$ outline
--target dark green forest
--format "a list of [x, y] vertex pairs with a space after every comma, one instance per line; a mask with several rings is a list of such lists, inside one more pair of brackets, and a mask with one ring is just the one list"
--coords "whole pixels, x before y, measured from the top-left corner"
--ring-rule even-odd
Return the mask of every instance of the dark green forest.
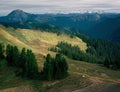
[[[95, 39], [89, 37], [81, 34], [77, 34], [78, 37], [82, 38], [84, 42], [86, 42], [89, 48], [87, 49], [87, 53], [89, 53], [100, 58], [101, 58], [101, 62], [100, 63], [104, 65], [106, 67], [113, 69], [120, 69], [120, 43], [116, 43], [109, 41], [105, 40]], [[106, 63], [107, 61], [107, 65]]]
[[[72, 46], [72, 45], [65, 42], [59, 42], [56, 47], [49, 49], [52, 51], [58, 52], [65, 55], [70, 58], [76, 60], [84, 61], [92, 63], [100, 64], [108, 68], [113, 69], [120, 69], [120, 61], [119, 63], [120, 57], [120, 46], [118, 43], [117, 45], [110, 42], [106, 41], [99, 40], [89, 39], [85, 41], [85, 39], [83, 40], [86, 42], [88, 42], [88, 50], [87, 48], [86, 52], [81, 51], [79, 47], [77, 46]], [[61, 49], [58, 49], [59, 48]]]
[[28, 49], [22, 48], [22, 49], [20, 52], [17, 46], [13, 46], [9, 44], [6, 47], [2, 44], [0, 44], [0, 69], [4, 69], [6, 67], [13, 67], [15, 72], [16, 76], [20, 76], [24, 78], [37, 79], [51, 80], [52, 79], [59, 79], [64, 78], [68, 76], [68, 65], [65, 58], [60, 54], [56, 54], [56, 57], [54, 58], [51, 57], [49, 53], [46, 57], [46, 60], [44, 64], [43, 71], [38, 71], [38, 66], [37, 61], [33, 52], [31, 52], [33, 51]]
[[6, 49], [4, 45], [0, 44], [0, 67], [1, 69], [5, 67], [5, 66], [12, 67], [15, 69], [16, 75], [23, 77], [32, 78], [33, 78], [37, 75], [38, 71], [38, 67], [36, 59], [34, 54], [31, 50], [23, 48], [22, 51], [19, 51], [17, 46], [13, 46], [8, 44], [6, 47]]

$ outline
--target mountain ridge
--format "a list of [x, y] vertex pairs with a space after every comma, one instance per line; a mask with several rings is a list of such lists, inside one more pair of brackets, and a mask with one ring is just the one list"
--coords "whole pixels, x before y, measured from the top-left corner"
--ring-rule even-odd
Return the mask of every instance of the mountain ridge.
[[[114, 33], [118, 33], [119, 32], [115, 32], [120, 26], [120, 21], [118, 21], [120, 18], [120, 14], [107, 14], [105, 13], [101, 14], [97, 13], [93, 13], [75, 14], [31, 14], [18, 9], [13, 11], [6, 16], [0, 17], [0, 23], [6, 26], [11, 26], [17, 28], [34, 29], [38, 29], [49, 30], [47, 29], [56, 30], [60, 30], [58, 31], [65, 30], [63, 31], [70, 33], [68, 32], [77, 33], [83, 33], [88, 35], [94, 38], [100, 39], [113, 41], [113, 42], [117, 40], [113, 38], [115, 38], [115, 35], [119, 36], [120, 35]], [[115, 34], [113, 36], [112, 32], [113, 33]], [[120, 41], [118, 40], [116, 41], [118, 42]], [[105, 31], [105, 35], [104, 33]], [[119, 26], [116, 26], [117, 25]]]
[[[72, 17], [73, 19], [72, 20], [74, 20], [74, 21], [79, 21], [80, 20], [96, 21], [96, 20], [99, 20], [101, 17], [105, 16], [105, 17], [108, 16], [108, 17], [114, 17], [114, 15], [118, 15], [118, 14], [111, 14], [111, 13], [109, 13], [107, 14], [107, 13], [100, 14], [100, 13], [84, 13], [82, 14], [82, 13], [74, 13], [72, 14], [70, 13], [70, 14], [31, 14], [31, 13], [28, 13], [24, 11], [19, 9], [17, 9], [10, 12], [7, 16], [2, 16], [0, 17], [1, 20], [1, 17], [3, 18], [3, 17], [6, 17], [7, 18], [7, 17], [11, 17], [11, 21], [14, 22], [14, 16], [16, 18], [17, 17], [18, 19], [22, 17], [24, 18], [25, 17], [26, 19], [29, 20], [29, 19], [27, 19], [29, 16], [35, 16], [35, 17], [63, 17], [64, 16], [64, 17]], [[13, 21], [12, 18], [13, 18]], [[24, 21], [24, 20], [23, 20]]]

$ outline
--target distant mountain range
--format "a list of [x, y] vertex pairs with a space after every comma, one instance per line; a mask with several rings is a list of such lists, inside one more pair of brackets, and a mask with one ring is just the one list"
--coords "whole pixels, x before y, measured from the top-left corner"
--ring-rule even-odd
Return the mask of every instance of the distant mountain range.
[[101, 14], [97, 13], [93, 13], [75, 14], [33, 14], [27, 13], [23, 11], [18, 9], [13, 11], [9, 14], [6, 16], [0, 17], [0, 23], [7, 26], [11, 26], [17, 28], [25, 28], [34, 29], [53, 30], [51, 29], [59, 30], [63, 30], [67, 32], [80, 33], [84, 33], [95, 38], [109, 40], [113, 41], [120, 42], [120, 14], [104, 13]]

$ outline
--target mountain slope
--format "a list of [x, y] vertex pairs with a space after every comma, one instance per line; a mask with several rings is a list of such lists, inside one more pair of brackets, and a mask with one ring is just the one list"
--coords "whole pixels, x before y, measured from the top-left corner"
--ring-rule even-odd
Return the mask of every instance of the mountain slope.
[[[57, 92], [55, 91], [62, 92], [78, 92], [82, 90], [85, 90], [85, 92], [89, 92], [91, 90], [90, 89], [95, 91], [92, 92], [96, 92], [97, 89], [98, 90], [104, 90], [104, 88], [107, 88], [110, 84], [110, 86], [114, 84], [117, 85], [112, 89], [116, 89], [116, 87], [119, 87], [120, 79], [119, 81], [120, 76], [120, 72], [118, 71], [111, 70], [104, 67], [99, 66], [95, 64], [92, 64], [85, 62], [73, 60], [66, 58], [69, 65], [69, 70], [70, 76], [64, 79], [53, 81], [48, 82], [44, 81], [36, 80], [29, 80], [20, 78], [15, 76], [14, 71], [9, 68], [5, 68], [5, 70], [1, 71], [0, 72], [0, 92], [7, 92], [11, 91], [12, 92], [16, 91], [21, 92], [21, 91], [30, 92], [41, 92], [39, 91], [46, 92]], [[33, 50], [37, 58], [38, 64], [40, 67], [41, 68], [43, 64], [44, 58], [42, 57], [41, 61], [40, 58], [40, 54], [44, 55], [48, 53], [49, 53], [48, 48], [52, 46], [54, 46], [60, 41], [65, 41], [72, 44], [73, 45], [79, 45], [79, 46], [82, 50], [86, 50], [87, 47], [85, 43], [80, 39], [76, 37], [72, 38], [70, 38], [70, 36], [65, 34], [57, 35], [56, 33], [42, 32], [37, 30], [19, 29], [14, 29], [10, 27], [6, 28], [7, 27], [0, 26], [0, 42], [6, 43], [6, 44], [10, 43], [11, 44], [16, 45], [19, 47], [25, 47]], [[110, 91], [113, 92], [115, 91]]]
[[24, 47], [22, 46], [29, 48], [27, 45], [16, 38], [11, 35], [7, 32], [1, 28], [0, 29], [0, 42], [3, 43], [17, 45], [18, 47], [18, 44], [21, 48], [21, 46]]
[[80, 38], [76, 37], [72, 38], [68, 35], [64, 34], [62, 34], [58, 36], [56, 33], [44, 32], [39, 31], [35, 30], [23, 29], [19, 29], [15, 30], [9, 27], [8, 28], [2, 27], [0, 27], [0, 41], [6, 43], [10, 43], [14, 45], [16, 45], [22, 47], [31, 48], [34, 52], [41, 53], [44, 55], [48, 53], [48, 51], [49, 53], [48, 48], [54, 47], [53, 46], [57, 45], [58, 42], [63, 41], [70, 43], [73, 45], [77, 45], [79, 46], [81, 50], [85, 51], [87, 48], [87, 44], [83, 42]]

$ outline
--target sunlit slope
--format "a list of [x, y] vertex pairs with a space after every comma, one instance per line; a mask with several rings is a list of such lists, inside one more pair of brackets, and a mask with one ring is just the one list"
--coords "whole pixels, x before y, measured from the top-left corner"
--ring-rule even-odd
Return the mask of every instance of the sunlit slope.
[[87, 47], [86, 43], [81, 40], [80, 38], [76, 37], [72, 38], [68, 35], [64, 34], [58, 35], [56, 33], [46, 32], [37, 31], [35, 30], [21, 29], [13, 30], [15, 31], [9, 30], [7, 28], [7, 32], [21, 41], [30, 46], [31, 46], [31, 48], [38, 50], [44, 55], [47, 55], [45, 54], [49, 53], [48, 48], [50, 48], [56, 45], [58, 44], [56, 43], [63, 41], [69, 43], [73, 45], [77, 45], [79, 46], [81, 50], [85, 51], [87, 48]]
[[31, 48], [25, 44], [15, 37], [11, 35], [7, 32], [1, 28], [0, 29], [0, 42], [6, 44], [11, 44], [19, 46], [19, 47], [23, 47], [23, 46], [27, 48]]
[[15, 45], [19, 47], [20, 49], [24, 47], [28, 49], [30, 49], [34, 51], [36, 53], [40, 53], [38, 51], [25, 43], [20, 40], [16, 37], [8, 33], [7, 31], [0, 27], [0, 43], [7, 44], [5, 45], [10, 44]]

